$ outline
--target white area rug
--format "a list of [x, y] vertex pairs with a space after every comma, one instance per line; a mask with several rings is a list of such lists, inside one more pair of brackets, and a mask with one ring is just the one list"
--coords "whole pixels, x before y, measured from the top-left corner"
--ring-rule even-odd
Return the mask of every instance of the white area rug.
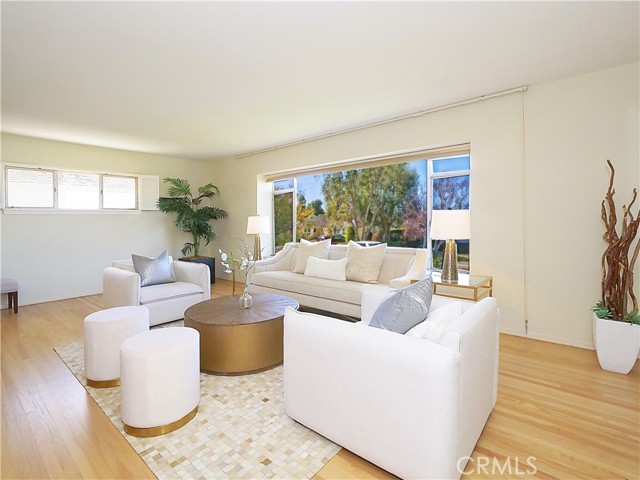
[[139, 454], [159, 479], [270, 479], [274, 478], [289, 479], [311, 478], [340, 450], [339, 446], [292, 420], [285, 414], [281, 366], [265, 372], [244, 376], [218, 376], [201, 374], [201, 399], [197, 416], [184, 427], [160, 437], [140, 438], [125, 434], [120, 417], [120, 387], [98, 389], [87, 387], [84, 375], [84, 348], [82, 343], [56, 348], [56, 352], [125, 438]]

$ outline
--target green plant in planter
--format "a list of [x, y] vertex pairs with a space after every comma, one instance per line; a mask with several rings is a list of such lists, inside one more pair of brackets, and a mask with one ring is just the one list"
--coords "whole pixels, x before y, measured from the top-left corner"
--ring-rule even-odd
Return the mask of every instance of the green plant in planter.
[[[603, 238], [607, 244], [601, 260], [602, 272], [602, 279], [601, 284], [602, 298], [592, 309], [598, 318], [615, 320], [629, 323], [640, 324], [640, 315], [638, 311], [638, 301], [634, 292], [634, 269], [640, 250], [640, 242], [636, 241], [632, 249], [640, 224], [640, 215], [633, 215], [631, 208], [637, 199], [637, 191], [634, 187], [632, 199], [628, 206], [622, 205], [622, 223], [619, 233], [617, 229], [618, 223], [614, 199], [615, 189], [613, 188], [615, 172], [613, 165], [607, 160], [611, 172], [609, 188], [601, 207], [601, 217], [605, 225], [605, 231]], [[630, 299], [632, 307], [628, 308]]]
[[605, 319], [610, 319], [612, 316], [612, 312], [605, 307], [604, 302], [600, 301], [599, 301], [592, 307], [591, 308], [598, 318]]
[[225, 210], [212, 206], [201, 206], [204, 199], [213, 199], [219, 192], [219, 188], [210, 183], [198, 188], [196, 197], [191, 191], [191, 186], [187, 180], [176, 178], [163, 178], [164, 182], [170, 185], [168, 192], [169, 197], [160, 197], [158, 201], [158, 209], [165, 213], [176, 213], [175, 225], [184, 232], [192, 235], [192, 242], [186, 242], [181, 251], [184, 256], [193, 251], [194, 256], [199, 256], [199, 250], [203, 240], [205, 246], [217, 237], [212, 229], [210, 221], [227, 218], [228, 214]]

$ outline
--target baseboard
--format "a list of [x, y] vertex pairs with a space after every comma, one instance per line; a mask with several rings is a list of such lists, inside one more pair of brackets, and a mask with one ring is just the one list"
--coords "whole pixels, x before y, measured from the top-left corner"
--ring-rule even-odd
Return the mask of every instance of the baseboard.
[[591, 350], [595, 350], [593, 343], [589, 342], [581, 342], [569, 340], [562, 338], [552, 336], [532, 334], [526, 334], [522, 332], [513, 330], [505, 329], [501, 329], [501, 333], [536, 340], [565, 345], [586, 349]]

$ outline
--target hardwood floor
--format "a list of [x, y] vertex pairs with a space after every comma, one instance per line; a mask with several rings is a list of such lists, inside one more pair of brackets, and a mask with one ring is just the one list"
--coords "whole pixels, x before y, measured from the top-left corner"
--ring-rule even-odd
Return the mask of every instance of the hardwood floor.
[[[598, 368], [595, 352], [505, 335], [501, 335], [500, 380], [498, 403], [465, 470], [464, 478], [640, 478], [640, 361], [628, 376], [605, 372]], [[88, 314], [103, 307], [100, 295], [21, 307], [17, 315], [5, 309], [1, 314], [1, 399], [2, 405], [1, 478], [155, 478], [145, 464], [119, 433], [54, 352], [53, 348], [82, 340], [82, 320]], [[314, 477], [319, 480], [367, 478], [387, 479], [393, 476], [343, 449]], [[231, 283], [219, 279], [212, 289], [212, 296], [231, 295]]]

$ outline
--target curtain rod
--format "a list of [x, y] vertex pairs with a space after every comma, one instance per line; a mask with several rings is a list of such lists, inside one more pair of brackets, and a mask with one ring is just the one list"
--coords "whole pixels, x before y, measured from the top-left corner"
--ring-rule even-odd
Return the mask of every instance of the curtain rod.
[[450, 104], [423, 110], [391, 118], [344, 129], [308, 138], [270, 147], [237, 155], [236, 158], [240, 159], [284, 148], [322, 139], [353, 132], [373, 127], [395, 122], [406, 119], [420, 117], [432, 113], [478, 102], [494, 98], [527, 91], [529, 86], [519, 87], [477, 97]]

